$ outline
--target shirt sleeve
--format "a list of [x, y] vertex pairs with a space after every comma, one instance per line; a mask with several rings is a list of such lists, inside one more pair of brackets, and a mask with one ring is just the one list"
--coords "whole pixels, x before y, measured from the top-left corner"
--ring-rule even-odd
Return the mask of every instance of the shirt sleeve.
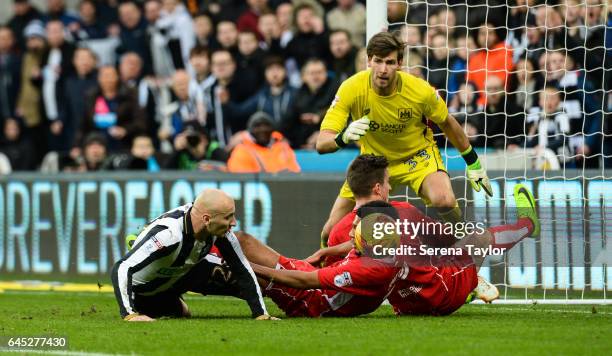
[[384, 267], [376, 264], [366, 265], [360, 262], [360, 259], [349, 259], [347, 263], [341, 263], [335, 266], [326, 267], [318, 270], [318, 278], [322, 289], [331, 289], [356, 295], [377, 297], [379, 288], [376, 288], [383, 282], [387, 280], [388, 273], [391, 267]]
[[426, 83], [427, 89], [427, 94], [425, 95], [424, 104], [425, 105], [424, 110], [425, 116], [430, 120], [436, 124], [440, 124], [445, 122], [448, 116], [448, 109], [444, 101], [438, 94], [434, 88], [430, 85]]
[[155, 225], [146, 234], [143, 239], [139, 241], [125, 257], [117, 262], [113, 267], [111, 274], [111, 280], [114, 288], [114, 292], [120, 309], [120, 314], [122, 318], [138, 311], [134, 309], [134, 294], [132, 291], [132, 276], [160, 258], [167, 256], [175, 251], [179, 247], [180, 242], [172, 236], [170, 230], [165, 227], [160, 225]]
[[346, 127], [350, 114], [350, 110], [354, 100], [354, 95], [350, 85], [350, 81], [346, 81], [341, 84], [321, 124], [321, 130], [330, 130], [339, 133]]
[[268, 314], [258, 282], [254, 273], [240, 246], [238, 239], [231, 231], [222, 238], [217, 238], [215, 244], [228, 264], [231, 270], [237, 278], [237, 282], [242, 298], [246, 300], [252, 312], [253, 317]]

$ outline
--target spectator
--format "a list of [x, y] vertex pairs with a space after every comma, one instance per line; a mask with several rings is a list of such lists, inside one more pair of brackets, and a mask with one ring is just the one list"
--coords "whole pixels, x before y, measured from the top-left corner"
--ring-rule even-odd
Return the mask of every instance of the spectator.
[[280, 127], [283, 119], [287, 114], [289, 109], [292, 105], [295, 95], [295, 89], [288, 84], [286, 78], [286, 70], [282, 58], [278, 57], [268, 57], [265, 62], [265, 83], [258, 93], [240, 104], [229, 101], [224, 103], [223, 110], [232, 117], [236, 117], [246, 122], [251, 115], [257, 111], [262, 111], [269, 115], [273, 120], [276, 127]]
[[260, 15], [258, 22], [258, 31], [261, 35], [260, 47], [269, 53], [273, 54], [278, 55], [282, 54], [281, 44], [280, 40], [281, 34], [281, 29], [277, 18], [274, 13], [264, 13]]
[[90, 133], [95, 132], [102, 134], [107, 142], [107, 147], [110, 152], [115, 153], [129, 148], [131, 135], [137, 132], [146, 131], [146, 123], [143, 112], [139, 106], [134, 91], [120, 87], [119, 75], [113, 66], [104, 66], [98, 70], [98, 87], [88, 97], [86, 103], [86, 116], [79, 133], [76, 142], [80, 142], [83, 137], [87, 137]]
[[151, 137], [155, 138], [154, 145], [159, 146], [157, 139], [157, 133], [159, 128], [159, 124], [161, 120], [158, 116], [157, 106], [160, 99], [159, 94], [151, 80], [142, 77], [143, 65], [142, 59], [134, 52], [127, 52], [120, 58], [119, 67], [119, 74], [122, 87], [127, 88], [128, 90], [136, 92], [139, 107], [144, 110], [147, 123], [148, 131]]
[[52, 125], [52, 134], [55, 135], [60, 143], [55, 149], [59, 151], [66, 151], [70, 149], [72, 144], [75, 140], [76, 133], [80, 130], [81, 124], [86, 115], [86, 108], [83, 96], [96, 88], [97, 84], [97, 76], [96, 69], [97, 59], [95, 54], [89, 48], [80, 48], [75, 51], [73, 62], [75, 69], [75, 73], [69, 76], [66, 80], [62, 99], [64, 103], [65, 108], [60, 117], [60, 120], [56, 120]]
[[[128, 52], [135, 52], [140, 56], [144, 64], [144, 73], [152, 73], [151, 55], [147, 32], [147, 24], [138, 5], [133, 1], [121, 2], [119, 9], [120, 31], [119, 37], [120, 43], [117, 49], [117, 54], [122, 55]], [[156, 67], [156, 73], [161, 74], [157, 72], [158, 68]]]
[[463, 126], [471, 144], [476, 145], [480, 139], [478, 136], [479, 133], [477, 128], [478, 122], [478, 113], [482, 109], [477, 105], [478, 97], [475, 91], [474, 83], [468, 82], [460, 84], [459, 91], [453, 97], [449, 103], [448, 109], [462, 126]]
[[193, 71], [193, 75], [194, 83], [203, 91], [206, 84], [206, 80], [210, 77], [210, 63], [209, 52], [207, 48], [202, 46], [196, 46], [191, 50], [190, 55], [190, 64]]
[[[468, 67], [468, 81], [474, 82], [478, 91], [484, 91], [486, 84], [491, 77], [499, 77], [502, 81], [502, 89], [505, 90], [508, 73], [512, 70], [512, 49], [504, 44], [506, 29], [502, 27], [498, 27], [490, 21], [478, 28], [476, 43], [479, 51], [470, 56]], [[484, 104], [484, 100], [485, 96], [482, 96], [480, 104]]]
[[562, 100], [562, 107], [569, 118], [570, 134], [581, 133], [580, 143], [573, 139], [572, 144], [575, 148], [578, 162], [584, 157], [592, 157], [584, 162], [585, 166], [591, 168], [597, 168], [599, 163], [595, 157], [601, 145], [601, 136], [596, 133], [601, 131], [602, 123], [601, 102], [602, 98], [600, 93], [593, 87], [592, 83], [586, 80], [584, 71], [575, 69], [574, 60], [566, 54], [565, 50], [548, 51], [546, 58], [546, 87], [552, 87], [563, 93]]
[[260, 15], [268, 10], [267, 4], [268, 0], [246, 0], [247, 6], [248, 4], [248, 9], [242, 13], [239, 17], [237, 21], [237, 28], [239, 32], [250, 31], [256, 33], [258, 40], [262, 38], [261, 34], [258, 30], [258, 21]]
[[118, 154], [110, 157], [104, 165], [104, 170], [145, 170], [151, 172], [158, 172], [160, 169], [160, 165], [155, 155], [155, 149], [151, 137], [145, 134], [136, 134], [133, 138], [129, 154]]
[[144, 166], [147, 171], [152, 172], [156, 172], [160, 170], [160, 165], [155, 155], [155, 150], [152, 139], [149, 135], [143, 134], [139, 134], [134, 136], [131, 147], [131, 151], [132, 163], [127, 166], [133, 169], [140, 166], [138, 161], [146, 163]]
[[427, 47], [423, 44], [421, 32], [417, 26], [413, 25], [409, 25], [405, 24], [400, 29], [400, 37], [406, 44], [406, 50], [417, 52], [421, 55], [424, 54]]
[[348, 32], [354, 46], [360, 48], [365, 45], [366, 23], [366, 10], [364, 5], [354, 0], [337, 0], [337, 6], [327, 13], [327, 21], [330, 30], [336, 30], [343, 29]]
[[450, 72], [448, 76], [448, 95], [447, 100], [451, 102], [460, 85], [466, 83], [467, 66], [468, 62], [467, 61], [469, 51], [475, 47], [472, 38], [465, 35], [458, 35], [455, 40], [455, 45], [451, 53], [451, 57], [449, 59], [449, 66]]
[[297, 30], [292, 40], [288, 44], [286, 48], [286, 53], [288, 58], [293, 58], [297, 63], [298, 68], [301, 68], [309, 58], [320, 58], [324, 59], [328, 58], [329, 48], [329, 42], [321, 14], [317, 12], [316, 3], [304, 1], [295, 7], [293, 14], [294, 23], [296, 24]]
[[192, 170], [225, 170], [225, 163], [228, 157], [226, 152], [217, 141], [211, 140], [204, 129], [200, 125], [194, 124], [188, 126], [184, 131], [175, 138], [174, 143], [175, 153], [169, 158], [165, 167], [167, 169]]
[[261, 112], [257, 112], [251, 116], [248, 122], [247, 132], [242, 142], [234, 148], [228, 161], [228, 171], [236, 173], [270, 173], [287, 172], [300, 173], [300, 168], [296, 159], [295, 154], [280, 132], [274, 130], [274, 123], [272, 118], [268, 115]]
[[169, 133], [164, 128], [160, 134], [162, 140], [170, 138], [174, 138], [184, 130], [187, 126], [196, 124], [205, 126], [207, 117], [203, 93], [200, 89], [191, 85], [191, 78], [187, 72], [183, 70], [179, 70], [174, 75], [172, 79], [172, 88], [176, 101], [173, 106], [176, 107], [171, 117], [171, 123], [172, 127]]
[[39, 163], [46, 151], [46, 135], [45, 122], [42, 97], [40, 84], [42, 83], [42, 60], [45, 50], [45, 30], [40, 21], [34, 21], [25, 28], [26, 47], [26, 51], [23, 57], [20, 75], [20, 89], [17, 101], [16, 113], [24, 120], [25, 128], [29, 137], [35, 142], [40, 143], [32, 148], [35, 153], [35, 161]]
[[65, 91], [65, 84], [66, 78], [70, 77], [74, 72], [73, 60], [75, 48], [65, 40], [64, 26], [60, 20], [52, 20], [47, 23], [46, 30], [48, 45], [42, 60], [42, 92], [45, 112], [46, 116], [49, 121], [49, 149], [55, 151], [61, 151], [64, 147], [65, 143], [59, 135], [62, 129], [61, 116], [64, 112], [65, 108], [65, 103], [62, 97]]
[[302, 78], [304, 83], [297, 93], [292, 105], [283, 121], [283, 131], [289, 140], [293, 148], [314, 149], [314, 146], [322, 118], [333, 99], [339, 84], [328, 76], [326, 65], [321, 59], [311, 59], [305, 63], [302, 72]]
[[584, 15], [585, 9], [584, 2], [580, 0], [563, 0], [558, 10], [562, 18], [563, 23], [567, 29], [566, 35], [572, 37], [577, 42], [583, 42], [586, 35], [587, 29], [583, 20], [585, 16]]
[[81, 162], [81, 170], [88, 171], [97, 171], [102, 169], [106, 163], [107, 158], [108, 144], [106, 138], [103, 134], [96, 132], [92, 132], [86, 136], [82, 147], [83, 155], [81, 159], [77, 160]]
[[512, 101], [506, 99], [505, 91], [503, 81], [499, 76], [489, 76], [486, 86], [486, 92], [484, 112], [474, 116], [473, 126], [475, 127], [478, 138], [473, 145], [475, 147], [486, 147], [500, 149], [506, 148], [509, 149], [517, 148], [522, 142], [524, 135], [524, 113], [518, 110]]
[[161, 16], [155, 25], [164, 32], [168, 40], [167, 45], [171, 53], [174, 65], [176, 69], [186, 68], [189, 60], [189, 53], [195, 44], [193, 25], [192, 19], [189, 13], [183, 4], [178, 0], [162, 0], [163, 7], [161, 12]]
[[558, 157], [561, 163], [570, 162], [574, 153], [574, 148], [569, 143], [568, 135], [570, 134], [570, 127], [569, 118], [562, 108], [560, 92], [556, 88], [549, 87], [540, 92], [539, 98], [539, 105], [531, 109], [527, 119], [527, 128], [526, 147], [536, 147], [539, 151], [545, 148], [552, 150]]
[[41, 19], [42, 15], [37, 9], [30, 4], [29, 0], [14, 0], [13, 10], [14, 16], [9, 20], [7, 25], [11, 28], [16, 38], [16, 44], [18, 49], [22, 51], [26, 49], [26, 39], [24, 34], [26, 28], [32, 21]]
[[18, 92], [19, 94], [20, 78], [19, 78], [21, 63], [21, 58], [15, 49], [15, 43], [12, 31], [9, 27], [0, 26], [0, 123], [4, 120], [15, 116], [15, 112], [17, 97]]
[[17, 118], [9, 118], [3, 121], [3, 128], [2, 137], [0, 140], [0, 152], [7, 156], [13, 171], [20, 171], [33, 170], [36, 164], [35, 159], [35, 152], [32, 148], [33, 144], [31, 140], [26, 136], [23, 121]]
[[552, 50], [564, 47], [569, 50], [568, 54], [576, 61], [583, 64], [584, 58], [584, 43], [578, 39], [567, 35], [567, 29], [564, 24], [560, 14], [556, 11], [554, 6], [549, 5], [539, 7], [536, 13], [536, 24], [537, 24], [542, 36], [545, 49]]
[[294, 24], [293, 19], [293, 4], [290, 2], [285, 2], [278, 5], [276, 9], [276, 16], [280, 29], [280, 44], [282, 48], [286, 48], [286, 47], [293, 38], [293, 28]]
[[361, 47], [363, 48], [359, 49], [356, 55], [355, 60], [355, 69], [356, 73], [367, 69], [367, 55], [365, 47]]
[[331, 32], [329, 38], [331, 57], [329, 65], [330, 70], [332, 70], [337, 80], [343, 81], [355, 73], [355, 61], [357, 53], [357, 49], [351, 42], [349, 33], [346, 30], [340, 29]]
[[209, 48], [215, 46], [215, 39], [213, 31], [213, 25], [212, 20], [209, 15], [205, 14], [199, 14], [194, 17], [193, 21], [195, 38], [195, 46], [199, 46]]
[[146, 0], [144, 4], [144, 16], [148, 24], [154, 26], [161, 16], [162, 5], [161, 0]]
[[438, 34], [432, 37], [432, 41], [430, 47], [428, 48], [427, 71], [426, 77], [429, 83], [437, 90], [445, 101], [447, 100], [447, 91], [448, 71], [449, 53], [448, 49], [453, 43], [447, 43], [446, 35]]
[[262, 84], [264, 79], [263, 70], [263, 66], [264, 52], [259, 48], [257, 38], [255, 32], [249, 31], [244, 31], [239, 33], [238, 40], [238, 48], [239, 52], [236, 59], [237, 65], [237, 74], [241, 81], [241, 85], [244, 97], [246, 99], [253, 96], [258, 91]]
[[527, 113], [532, 107], [537, 106], [538, 100], [538, 90], [541, 86], [538, 79], [537, 79], [534, 65], [532, 61], [528, 59], [521, 59], [515, 64], [516, 76], [516, 88], [512, 91], [513, 95], [509, 96], [509, 100], [512, 100], [519, 110]]
[[224, 49], [230, 51], [231, 55], [236, 58], [238, 51], [237, 47], [238, 35], [238, 31], [235, 24], [230, 21], [222, 21], [217, 24], [216, 38], [217, 42], [215, 45], [214, 49]]
[[79, 4], [79, 21], [70, 28], [72, 35], [78, 41], [104, 38], [107, 36], [106, 29], [97, 20], [97, 14], [96, 3], [92, 0], [81, 0]]
[[73, 25], [74, 26], [78, 26], [78, 17], [70, 11], [66, 10], [65, 1], [63, 0], [47, 0], [47, 12], [46, 21], [57, 20], [61, 21], [63, 25], [70, 29], [74, 29]]

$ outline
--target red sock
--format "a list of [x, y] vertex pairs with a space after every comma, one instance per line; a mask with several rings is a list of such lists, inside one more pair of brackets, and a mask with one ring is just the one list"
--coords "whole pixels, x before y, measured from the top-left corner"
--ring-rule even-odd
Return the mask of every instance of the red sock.
[[491, 246], [495, 248], [504, 248], [509, 249], [526, 237], [530, 236], [533, 231], [534, 226], [531, 220], [525, 217], [519, 219], [515, 224], [497, 226], [489, 228], [489, 230], [493, 236]]

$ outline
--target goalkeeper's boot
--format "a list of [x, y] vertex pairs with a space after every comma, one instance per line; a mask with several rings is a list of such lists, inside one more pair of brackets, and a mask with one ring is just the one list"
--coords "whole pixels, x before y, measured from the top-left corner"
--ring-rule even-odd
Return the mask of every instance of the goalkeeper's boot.
[[132, 249], [137, 238], [137, 236], [133, 234], [132, 234], [125, 236], [125, 242], [127, 251], [129, 251]]
[[528, 218], [532, 222], [533, 226], [533, 230], [530, 237], [538, 237], [540, 233], [540, 222], [538, 217], [537, 212], [536, 202], [532, 194], [526, 186], [522, 184], [517, 184], [514, 188], [514, 197], [516, 204], [517, 210], [517, 214], [518, 218]]
[[490, 303], [495, 300], [499, 298], [499, 292], [496, 286], [489, 282], [481, 276], [479, 274], [478, 279], [478, 284], [472, 293], [474, 294], [472, 299], [477, 298], [485, 302], [486, 303]]

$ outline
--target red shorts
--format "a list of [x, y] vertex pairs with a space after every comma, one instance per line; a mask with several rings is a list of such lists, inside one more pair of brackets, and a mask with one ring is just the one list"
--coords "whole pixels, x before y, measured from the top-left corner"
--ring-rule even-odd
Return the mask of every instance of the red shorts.
[[447, 291], [445, 297], [437, 308], [437, 315], [448, 315], [453, 313], [464, 305], [467, 297], [476, 287], [478, 283], [476, 267], [473, 265], [465, 267], [445, 267], [440, 270], [441, 279], [440, 282], [443, 283]]
[[[272, 299], [279, 308], [285, 312], [288, 317], [318, 317], [332, 309], [328, 303], [326, 293], [320, 289], [312, 289], [306, 290], [293, 288], [278, 284], [270, 283], [264, 292], [264, 294]], [[303, 260], [293, 259], [280, 256], [277, 268], [279, 269], [296, 270], [310, 272], [318, 269]]]
[[474, 264], [461, 263], [467, 261], [457, 261], [458, 263], [439, 267], [423, 268], [415, 268], [411, 270], [408, 278], [404, 281], [398, 281], [388, 299], [394, 308], [395, 313], [399, 315], [449, 315], [464, 305], [467, 295], [477, 286], [477, 272]]

